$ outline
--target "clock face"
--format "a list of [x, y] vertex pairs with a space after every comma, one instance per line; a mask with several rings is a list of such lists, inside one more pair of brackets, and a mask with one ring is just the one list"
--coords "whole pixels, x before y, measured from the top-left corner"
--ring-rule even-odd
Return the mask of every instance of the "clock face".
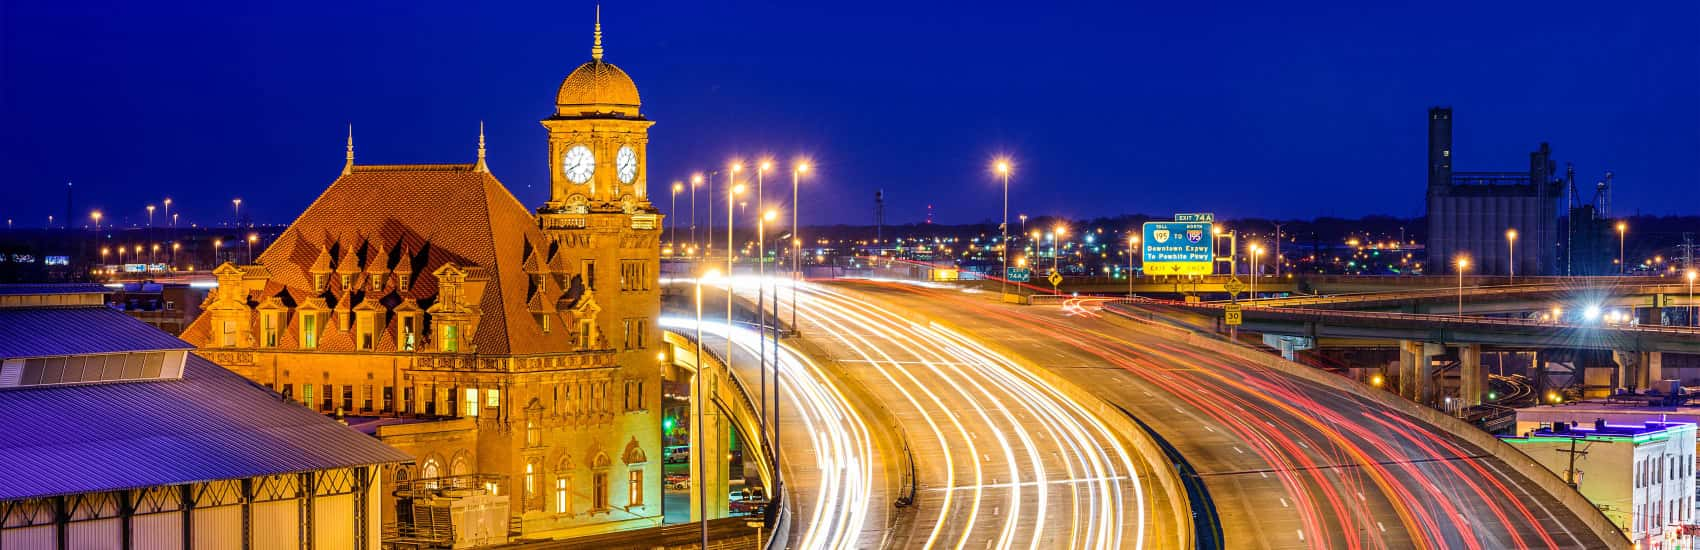
[[635, 178], [637, 167], [637, 157], [634, 150], [627, 146], [622, 146], [618, 151], [616, 159], [617, 174], [620, 182], [627, 184], [631, 184]]
[[574, 145], [564, 155], [561, 163], [564, 176], [575, 184], [582, 184], [589, 181], [595, 170], [595, 162], [594, 155], [586, 145]]

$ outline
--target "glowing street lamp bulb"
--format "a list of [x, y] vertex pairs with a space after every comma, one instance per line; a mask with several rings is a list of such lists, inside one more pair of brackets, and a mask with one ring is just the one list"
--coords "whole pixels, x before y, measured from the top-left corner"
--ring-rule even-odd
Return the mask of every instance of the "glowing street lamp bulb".
[[807, 162], [803, 162], [798, 164], [796, 168], [797, 172], [802, 173], [808, 173], [811, 169], [811, 165]]
[[734, 162], [730, 168], [733, 173], [739, 173], [743, 168], [742, 162]]
[[1627, 228], [1627, 224], [1621, 221], [1616, 224], [1616, 230], [1621, 233], [1625, 232]]
[[765, 160], [760, 163], [759, 168], [760, 171], [765, 172], [771, 170], [772, 166], [772, 161]]
[[1010, 171], [1010, 163], [1006, 160], [998, 160], [995, 164], [995, 169], [997, 173], [1002, 174], [1008, 174]]
[[764, 213], [763, 218], [768, 221], [772, 221], [776, 219], [778, 215], [777, 211], [771, 209]]
[[738, 184], [733, 187], [732, 192], [734, 194], [742, 194], [745, 190], [745, 186], [742, 184]]
[[1459, 258], [1456, 263], [1459, 269], [1466, 269], [1469, 265], [1469, 258]]
[[684, 188], [683, 183], [675, 182], [673, 186], [673, 192], [681, 192]]
[[1686, 272], [1685, 277], [1690, 283], [1695, 282], [1697, 278], [1700, 278], [1700, 273], [1697, 273], [1695, 270], [1691, 269]]
[[1507, 230], [1506, 235], [1508, 240], [1512, 240], [1514, 241], [1517, 237], [1518, 233], [1515, 229]]

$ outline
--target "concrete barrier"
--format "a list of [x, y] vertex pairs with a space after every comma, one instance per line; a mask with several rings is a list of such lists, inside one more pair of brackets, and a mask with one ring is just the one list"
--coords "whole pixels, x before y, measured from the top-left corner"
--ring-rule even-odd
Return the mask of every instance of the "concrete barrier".
[[[1557, 500], [1584, 523], [1591, 532], [1607, 545], [1620, 548], [1631, 548], [1630, 540], [1594, 505], [1555, 474], [1516, 448], [1464, 421], [1357, 381], [1286, 360], [1278, 356], [1217, 339], [1210, 335], [1154, 322], [1146, 322], [1145, 326], [1175, 334], [1183, 344], [1213, 351], [1331, 388], [1343, 391], [1406, 415], [1420, 422], [1455, 436], [1497, 458]], [[1110, 306], [1107, 311], [1138, 321], [1148, 321]]]

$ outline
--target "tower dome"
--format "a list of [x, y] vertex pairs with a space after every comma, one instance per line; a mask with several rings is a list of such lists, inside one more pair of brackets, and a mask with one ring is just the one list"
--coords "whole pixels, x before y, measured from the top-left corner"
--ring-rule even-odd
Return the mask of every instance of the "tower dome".
[[591, 114], [614, 114], [628, 116], [639, 116], [640, 97], [635, 83], [627, 73], [616, 66], [603, 60], [603, 52], [599, 14], [598, 10], [591, 61], [584, 63], [569, 74], [560, 85], [557, 95], [557, 116], [568, 116]]

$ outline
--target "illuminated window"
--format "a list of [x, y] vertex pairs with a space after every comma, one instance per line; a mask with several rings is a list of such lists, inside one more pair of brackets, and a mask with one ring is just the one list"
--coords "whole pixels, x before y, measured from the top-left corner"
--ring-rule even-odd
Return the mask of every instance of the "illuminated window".
[[555, 508], [556, 512], [561, 513], [571, 513], [570, 503], [569, 478], [565, 476], [557, 476], [555, 480], [555, 499], [556, 503]]
[[226, 320], [222, 322], [221, 339], [221, 345], [228, 347], [234, 347], [236, 344], [236, 328], [235, 321], [231, 320]]
[[356, 331], [357, 336], [356, 341], [359, 350], [372, 350], [375, 346], [375, 315], [370, 312], [357, 312]]
[[536, 473], [535, 470], [535, 463], [527, 463], [525, 466], [524, 483], [523, 487], [524, 491], [523, 498], [528, 502], [535, 498], [536, 493], [535, 480]]
[[276, 347], [278, 338], [279, 312], [264, 312], [261, 317], [261, 343], [262, 347]]
[[405, 351], [413, 351], [415, 348], [415, 323], [416, 315], [405, 313], [398, 315], [397, 349]]
[[628, 493], [628, 500], [629, 506], [635, 507], [643, 505], [643, 469], [634, 469], [629, 472]]
[[302, 327], [301, 348], [306, 349], [315, 349], [317, 344], [317, 338], [318, 326], [316, 314], [302, 315]]
[[302, 403], [310, 406], [314, 401], [314, 390], [315, 386], [312, 384], [303, 384], [302, 388], [303, 390]]
[[485, 406], [489, 408], [496, 408], [500, 406], [501, 399], [500, 396], [500, 390], [496, 389], [489, 389], [485, 391], [486, 400]]
[[479, 402], [479, 393], [477, 389], [465, 389], [465, 411], [464, 415], [468, 417], [477, 417], [480, 411]]
[[447, 352], [458, 352], [458, 327], [452, 324], [443, 324], [441, 350]]

